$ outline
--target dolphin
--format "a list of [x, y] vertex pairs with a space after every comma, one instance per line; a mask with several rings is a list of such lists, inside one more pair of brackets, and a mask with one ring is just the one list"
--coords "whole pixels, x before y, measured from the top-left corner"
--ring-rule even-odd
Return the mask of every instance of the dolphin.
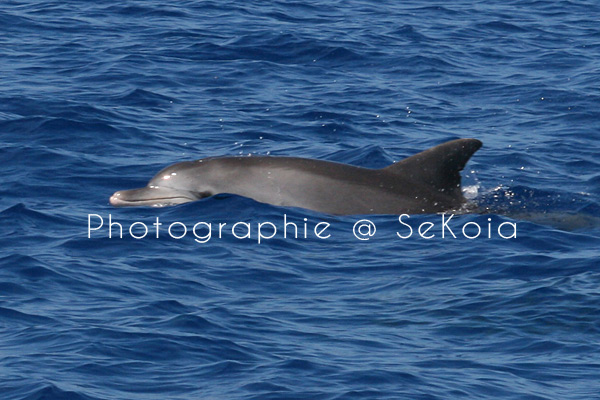
[[216, 157], [177, 163], [163, 169], [143, 188], [115, 192], [110, 198], [112, 206], [168, 206], [195, 201], [221, 193], [235, 194], [277, 206], [297, 207], [335, 215], [437, 213], [459, 209], [466, 201], [462, 193], [460, 172], [471, 157], [483, 144], [478, 139], [457, 139], [436, 146], [381, 169], [370, 169], [335, 162], [293, 157], [253, 156]]

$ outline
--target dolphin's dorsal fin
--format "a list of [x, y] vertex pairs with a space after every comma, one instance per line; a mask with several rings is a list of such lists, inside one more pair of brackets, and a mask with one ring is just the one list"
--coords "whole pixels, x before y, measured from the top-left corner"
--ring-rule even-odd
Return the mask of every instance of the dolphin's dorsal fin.
[[463, 169], [470, 157], [482, 146], [482, 142], [476, 139], [457, 139], [436, 146], [401, 161], [384, 168], [384, 171], [410, 176], [413, 179], [431, 185], [437, 189], [450, 194], [458, 188], [460, 191], [461, 179], [459, 171]]

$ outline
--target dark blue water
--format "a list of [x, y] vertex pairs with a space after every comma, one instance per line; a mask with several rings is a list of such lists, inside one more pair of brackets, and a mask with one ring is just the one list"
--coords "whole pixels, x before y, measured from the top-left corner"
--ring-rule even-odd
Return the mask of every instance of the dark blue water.
[[[0, 395], [1, 399], [581, 399], [598, 398], [600, 364], [600, 5], [595, 1], [430, 2], [353, 1], [238, 2], [224, 1], [4, 1], [0, 7], [0, 150], [2, 165], [0, 212]], [[141, 186], [161, 168], [178, 161], [221, 155], [256, 154], [289, 155], [338, 161], [368, 167], [381, 167], [434, 145], [459, 137], [476, 137], [485, 143], [465, 168], [465, 188], [479, 212], [455, 216], [449, 224], [457, 239], [441, 226], [441, 215], [413, 215], [408, 221], [414, 230], [412, 237], [396, 216], [367, 216], [376, 226], [376, 235], [363, 242], [351, 230], [360, 217], [335, 217], [303, 210], [280, 208], [229, 195], [170, 208], [112, 208], [107, 201], [113, 191]], [[181, 240], [182, 224], [166, 230], [173, 223], [212, 223], [213, 237], [200, 244], [189, 230]], [[243, 221], [251, 225], [250, 239], [238, 239], [226, 228], [219, 239], [215, 226]], [[258, 241], [257, 223], [271, 221], [280, 229], [274, 239]], [[126, 232], [134, 222], [146, 223], [151, 232], [141, 240]], [[108, 237], [108, 217], [124, 226], [124, 238]], [[502, 223], [515, 223], [517, 238], [503, 239], [497, 229]], [[283, 217], [299, 226], [299, 237], [283, 236]], [[432, 221], [433, 239], [420, 238], [417, 226]], [[327, 239], [315, 237], [314, 226], [321, 221], [329, 223]], [[105, 225], [88, 236], [88, 215], [93, 226]], [[163, 224], [156, 239], [155, 218]], [[132, 233], [143, 234], [140, 223]]]

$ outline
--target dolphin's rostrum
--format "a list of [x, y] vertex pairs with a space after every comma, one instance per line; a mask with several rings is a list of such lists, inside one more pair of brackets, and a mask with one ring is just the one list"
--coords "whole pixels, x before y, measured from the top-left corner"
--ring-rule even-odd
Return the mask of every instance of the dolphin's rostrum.
[[111, 196], [110, 203], [115, 206], [169, 206], [193, 201], [221, 193], [235, 194], [278, 206], [298, 207], [326, 213], [342, 215], [369, 214], [435, 213], [458, 209], [465, 201], [461, 188], [461, 171], [473, 153], [483, 144], [477, 139], [457, 139], [439, 145], [381, 169], [369, 169], [335, 162], [291, 157], [254, 156], [246, 157], [218, 157], [177, 163], [162, 170], [144, 188], [120, 191]]

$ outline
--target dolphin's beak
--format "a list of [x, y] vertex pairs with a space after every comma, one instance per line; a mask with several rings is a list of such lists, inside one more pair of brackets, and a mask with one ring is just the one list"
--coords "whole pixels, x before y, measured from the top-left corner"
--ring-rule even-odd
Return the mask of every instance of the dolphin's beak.
[[170, 188], [153, 186], [148, 186], [143, 188], [118, 191], [113, 194], [109, 200], [111, 205], [118, 207], [135, 206], [144, 206], [159, 207], [168, 206], [190, 202], [199, 199], [192, 192], [182, 191]]

